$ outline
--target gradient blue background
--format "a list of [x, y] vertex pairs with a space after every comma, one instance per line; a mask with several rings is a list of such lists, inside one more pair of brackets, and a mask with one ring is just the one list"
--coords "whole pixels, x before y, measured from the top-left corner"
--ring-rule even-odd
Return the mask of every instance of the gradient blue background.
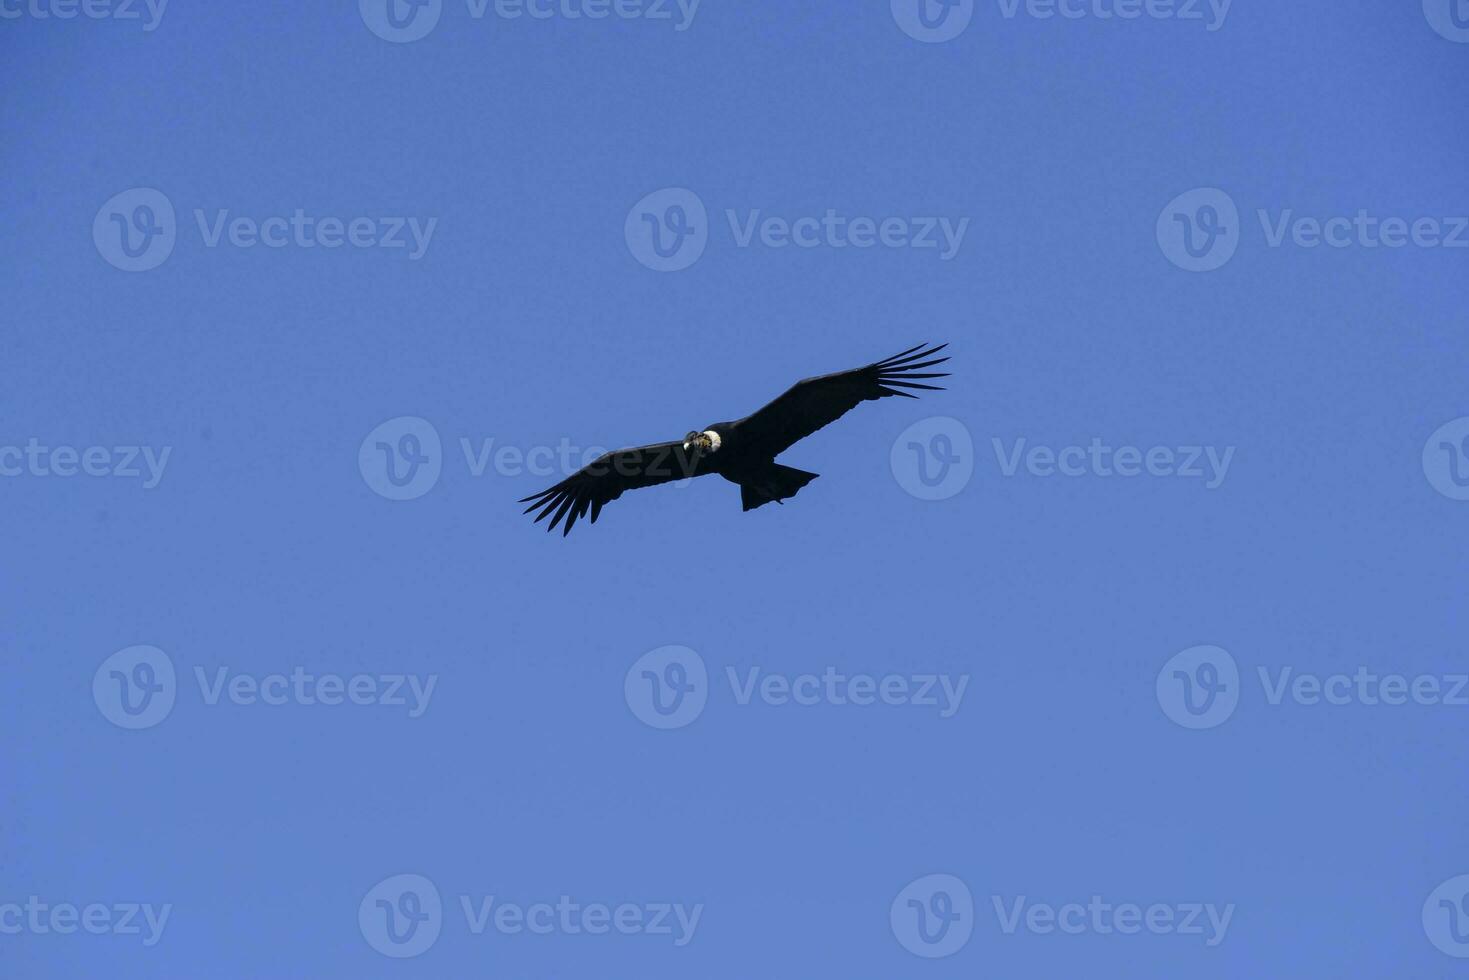
[[[1253, 210], [1415, 217], [1469, 212], [1462, 114], [1469, 50], [1434, 34], [1416, 3], [1237, 3], [1218, 33], [1197, 22], [1005, 19], [991, 3], [950, 43], [921, 45], [898, 30], [885, 0], [823, 5], [705, 0], [690, 31], [644, 21], [473, 21], [456, 1], [424, 41], [393, 46], [366, 30], [354, 3], [174, 4], [152, 34], [135, 22], [2, 21], [4, 371], [0, 444], [173, 446], [165, 480], [4, 478], [2, 900], [173, 903], [163, 942], [86, 936], [0, 936], [6, 977], [1096, 976], [1429, 976], [1460, 970], [1424, 937], [1419, 908], [1438, 882], [1469, 870], [1463, 707], [1266, 706], [1253, 670], [1463, 672], [1466, 505], [1436, 494], [1418, 460], [1429, 432], [1468, 411], [1463, 251], [1266, 248]], [[953, 389], [921, 401], [867, 405], [785, 457], [822, 477], [785, 506], [745, 515], [723, 481], [628, 495], [566, 540], [533, 529], [513, 502], [548, 481], [468, 473], [457, 443], [611, 445], [663, 439], [754, 408], [798, 377], [862, 364], [928, 338], [953, 343]], [[453, 908], [439, 943], [416, 961], [384, 959], [358, 933], [357, 902], [377, 880], [402, 871], [428, 875], [445, 896], [705, 903], [697, 938], [470, 936]], [[676, 642], [698, 650], [712, 670], [969, 673], [963, 709], [736, 706], [721, 678], [700, 720], [674, 733], [644, 727], [623, 703], [623, 673], [646, 650]], [[440, 218], [429, 253], [204, 248], [191, 224], [193, 207], [241, 214], [414, 215]], [[440, 686], [422, 719], [391, 708], [203, 705], [190, 676], [194, 665], [245, 672], [437, 672]], [[723, 208], [782, 214], [946, 215], [973, 219], [961, 253], [734, 248]], [[1002, 478], [989, 440], [1238, 447], [1227, 481]], [[1003, 935], [988, 896], [1083, 902], [1096, 893], [1111, 901], [1236, 903], [1228, 937]], [[1153, 679], [1170, 655], [1201, 642], [1227, 647], [1250, 679], [1238, 712], [1217, 730], [1185, 731], [1159, 710]], [[665, 185], [695, 189], [715, 216], [714, 241], [691, 270], [660, 276], [634, 261], [621, 232], [632, 203]], [[166, 649], [186, 679], [171, 717], [141, 733], [113, 727], [91, 702], [91, 675], [112, 651], [143, 642]], [[1164, 259], [1153, 224], [1170, 198], [1197, 185], [1227, 189], [1247, 217], [1239, 254], [1219, 272], [1189, 275]], [[951, 959], [917, 960], [891, 934], [887, 906], [905, 883], [931, 871], [964, 878], [979, 905], [974, 939]], [[179, 247], [158, 270], [127, 275], [99, 258], [90, 225], [105, 199], [136, 185], [160, 188], [181, 212]], [[975, 479], [952, 500], [916, 501], [891, 477], [888, 448], [906, 425], [935, 413], [963, 419], [977, 444]], [[357, 446], [376, 424], [400, 414], [426, 417], [446, 440], [444, 476], [421, 500], [384, 501], [359, 476]]]

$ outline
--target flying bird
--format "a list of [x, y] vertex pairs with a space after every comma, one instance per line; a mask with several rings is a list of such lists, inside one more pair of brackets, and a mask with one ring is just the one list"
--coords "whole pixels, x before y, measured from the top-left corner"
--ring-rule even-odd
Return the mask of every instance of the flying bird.
[[830, 424], [862, 402], [895, 396], [917, 398], [903, 389], [945, 390], [922, 381], [949, 376], [947, 372], [919, 373], [950, 358], [933, 357], [949, 345], [919, 345], [884, 360], [852, 370], [805, 379], [750, 416], [689, 432], [682, 440], [608, 452], [555, 485], [520, 501], [529, 504], [524, 513], [538, 512], [536, 524], [550, 516], [549, 532], [564, 520], [563, 535], [568, 534], [578, 519], [589, 514], [595, 524], [604, 505], [627, 491], [715, 473], [740, 486], [744, 512], [791, 497], [819, 475], [776, 463], [774, 458], [800, 440]]

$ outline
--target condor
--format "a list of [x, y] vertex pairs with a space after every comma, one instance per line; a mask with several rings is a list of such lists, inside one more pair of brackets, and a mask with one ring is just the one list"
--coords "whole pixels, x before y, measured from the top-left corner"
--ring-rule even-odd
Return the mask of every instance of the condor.
[[736, 421], [717, 423], [690, 432], [681, 440], [609, 452], [555, 485], [520, 501], [529, 504], [524, 513], [537, 512], [536, 524], [550, 516], [549, 531], [562, 524], [564, 536], [583, 515], [595, 524], [604, 505], [630, 490], [716, 473], [740, 487], [744, 511], [792, 497], [818, 475], [776, 463], [774, 458], [800, 440], [831, 423], [862, 402], [895, 396], [917, 398], [903, 389], [945, 390], [921, 381], [949, 376], [947, 372], [921, 373], [921, 369], [944, 363], [949, 357], [933, 357], [948, 345], [932, 347], [924, 344], [861, 368], [803, 380], [750, 416]]

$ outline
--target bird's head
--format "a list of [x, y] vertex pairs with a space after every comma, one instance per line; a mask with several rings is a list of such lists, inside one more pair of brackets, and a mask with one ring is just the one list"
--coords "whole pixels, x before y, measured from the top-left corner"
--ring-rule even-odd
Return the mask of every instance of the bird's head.
[[701, 453], [712, 453], [717, 451], [722, 443], [719, 434], [711, 430], [704, 431], [690, 431], [684, 438], [683, 445], [684, 451], [695, 451]]

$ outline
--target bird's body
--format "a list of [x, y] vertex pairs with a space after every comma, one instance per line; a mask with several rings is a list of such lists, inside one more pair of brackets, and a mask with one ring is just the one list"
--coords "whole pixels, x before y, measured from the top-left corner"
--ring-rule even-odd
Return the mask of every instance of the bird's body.
[[[743, 509], [747, 511], [772, 501], [780, 502], [796, 493], [818, 475], [775, 463], [774, 458], [759, 441], [747, 438], [741, 427], [745, 419], [732, 422], [714, 423], [702, 432], [689, 435], [707, 437], [713, 445], [703, 453], [700, 469], [711, 474], [717, 474], [741, 487]], [[686, 438], [685, 445], [693, 445], [693, 440]]]
[[548, 531], [565, 519], [563, 535], [588, 511], [594, 524], [603, 505], [628, 490], [715, 473], [740, 486], [743, 507], [746, 511], [793, 496], [818, 475], [776, 463], [776, 457], [797, 442], [845, 414], [862, 401], [894, 396], [917, 397], [901, 389], [943, 390], [917, 380], [946, 377], [946, 373], [914, 373], [919, 369], [949, 360], [931, 357], [946, 345], [925, 349], [920, 346], [859, 369], [806, 379], [752, 415], [735, 421], [716, 423], [688, 433], [683, 440], [615, 451], [599, 458], [556, 485], [520, 501], [529, 504], [525, 512], [539, 511], [536, 522], [554, 514]]

